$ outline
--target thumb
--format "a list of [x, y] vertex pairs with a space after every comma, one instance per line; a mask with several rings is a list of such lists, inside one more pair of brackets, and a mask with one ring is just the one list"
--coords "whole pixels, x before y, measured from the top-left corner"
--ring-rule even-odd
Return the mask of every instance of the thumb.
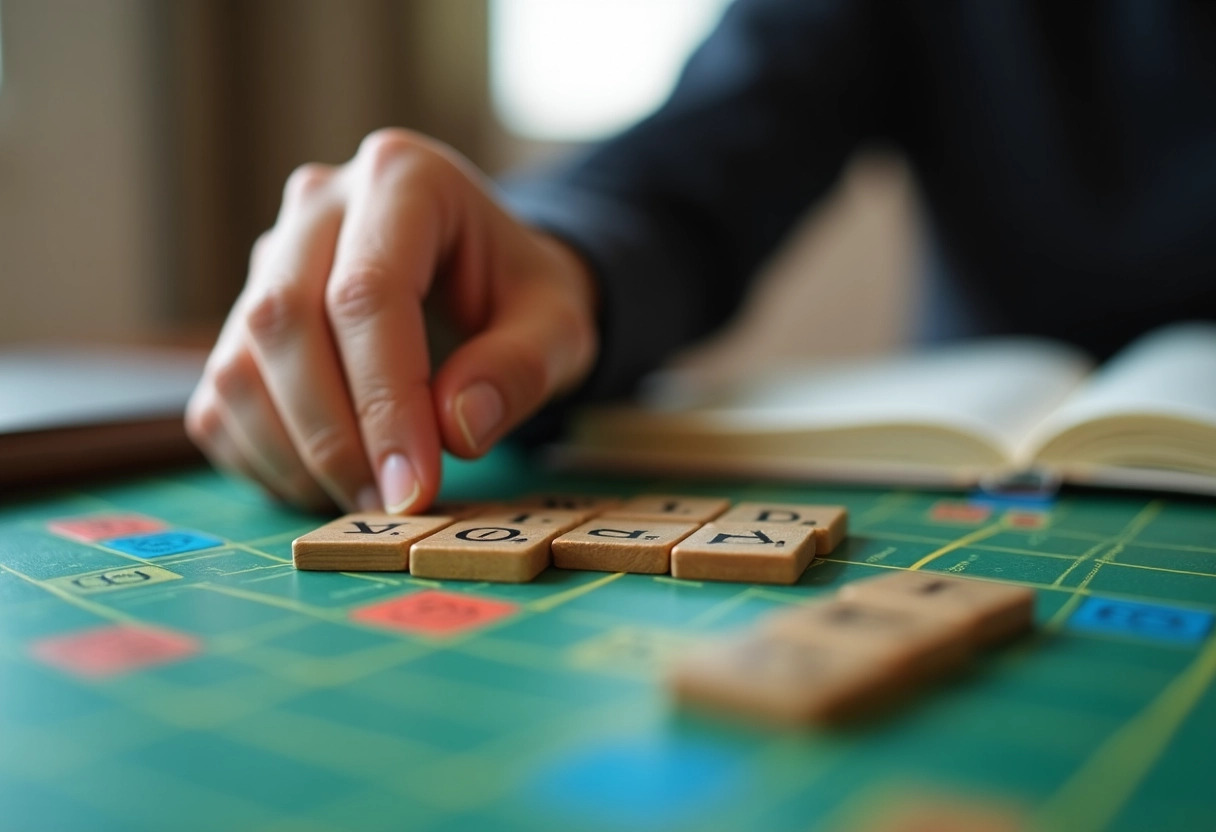
[[527, 418], [555, 394], [578, 383], [590, 369], [594, 357], [596, 340], [591, 310], [549, 283], [518, 293], [491, 320], [488, 326], [451, 355], [435, 378], [433, 389], [439, 412], [439, 424], [447, 449], [460, 457], [478, 457], [487, 451], [496, 441]]

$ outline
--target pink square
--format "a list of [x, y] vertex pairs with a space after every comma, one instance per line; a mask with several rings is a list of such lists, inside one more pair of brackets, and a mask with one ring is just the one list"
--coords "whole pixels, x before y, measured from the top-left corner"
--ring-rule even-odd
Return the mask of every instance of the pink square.
[[1047, 514], [1038, 512], [1015, 511], [1006, 513], [1006, 518], [1010, 526], [1017, 528], [1038, 529], [1044, 528], [1047, 524]]
[[940, 501], [932, 507], [930, 514], [931, 519], [936, 522], [966, 524], [973, 524], [977, 525], [986, 521], [992, 515], [991, 507], [947, 501]]
[[165, 528], [165, 524], [153, 518], [135, 514], [108, 514], [62, 519], [48, 523], [49, 530], [56, 534], [82, 542], [93, 542], [99, 540], [161, 530]]
[[359, 622], [428, 635], [450, 635], [476, 629], [516, 612], [518, 608], [516, 604], [468, 595], [431, 590], [421, 592], [375, 604], [353, 611], [351, 618]]
[[80, 676], [95, 678], [113, 676], [147, 667], [180, 660], [199, 652], [201, 646], [196, 638], [175, 632], [128, 625], [112, 625], [41, 640], [34, 645], [32, 652], [41, 661]]

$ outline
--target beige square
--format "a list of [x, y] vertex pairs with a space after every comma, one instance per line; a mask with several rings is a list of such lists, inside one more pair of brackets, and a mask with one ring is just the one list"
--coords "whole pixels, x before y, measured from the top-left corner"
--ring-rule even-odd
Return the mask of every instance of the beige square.
[[597, 518], [567, 532], [555, 540], [551, 546], [554, 565], [558, 568], [653, 574], [666, 574], [670, 569], [670, 555], [672, 547], [699, 527], [694, 523], [665, 523]]
[[510, 507], [516, 507], [589, 512], [588, 517], [595, 516], [605, 511], [615, 509], [621, 505], [621, 499], [609, 496], [554, 493], [536, 493], [511, 501]]
[[900, 570], [876, 577], [847, 584], [838, 592], [841, 599], [907, 611], [920, 615], [939, 618], [951, 624], [974, 645], [981, 646], [1004, 640], [1032, 627], [1035, 595], [1031, 589], [1001, 582], [948, 576], [940, 573]]
[[708, 524], [674, 546], [671, 556], [671, 574], [675, 577], [693, 580], [713, 580], [787, 584], [795, 583], [810, 563], [816, 552], [814, 531], [810, 528], [797, 525], [761, 528]]
[[838, 506], [785, 503], [744, 502], [736, 505], [715, 520], [717, 524], [772, 525], [801, 525], [813, 527], [817, 537], [816, 546], [818, 555], [830, 554], [847, 536], [848, 515], [846, 507]]
[[715, 518], [729, 507], [730, 501], [724, 498], [671, 495], [644, 494], [629, 499], [615, 509], [602, 512], [600, 516], [606, 518], [624, 518], [657, 522], [682, 522], [705, 523]]
[[379, 513], [358, 513], [342, 517], [294, 540], [292, 544], [293, 561], [297, 569], [324, 571], [405, 571], [408, 567], [410, 546], [453, 522], [450, 516], [398, 516]]
[[971, 653], [971, 644], [966, 638], [961, 638], [953, 625], [939, 618], [928, 617], [908, 611], [837, 599], [829, 599], [796, 606], [773, 615], [760, 624], [764, 631], [792, 639], [830, 646], [870, 656], [889, 665], [895, 675], [910, 682], [943, 674], [964, 664]]
[[428, 578], [521, 583], [533, 580], [550, 563], [550, 542], [566, 528], [555, 522], [547, 524], [513, 522], [506, 516], [462, 520], [413, 545], [410, 552], [410, 572], [416, 576]]
[[796, 725], [835, 721], [868, 711], [891, 696], [894, 687], [888, 667], [869, 655], [759, 632], [739, 638], [730, 639], [693, 651], [677, 663], [668, 677], [669, 687], [676, 701], [767, 721]]

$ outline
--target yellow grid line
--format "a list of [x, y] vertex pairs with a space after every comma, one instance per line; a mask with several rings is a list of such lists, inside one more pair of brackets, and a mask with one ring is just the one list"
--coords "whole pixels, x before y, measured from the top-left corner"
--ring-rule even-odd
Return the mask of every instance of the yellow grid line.
[[[916, 564], [912, 568], [918, 568], [931, 560], [941, 556], [949, 552], [967, 545], [975, 540], [982, 539], [987, 536], [990, 536], [996, 532], [991, 530], [988, 535], [984, 535], [985, 529], [981, 529], [967, 536], [945, 546], [941, 550], [931, 553]], [[1183, 574], [1189, 574], [1207, 577], [1214, 577], [1203, 573], [1186, 572], [1181, 570], [1173, 570], [1160, 567], [1145, 566], [1134, 564], [1124, 564], [1118, 563], [1113, 560], [1119, 553], [1122, 547], [1118, 544], [1115, 544], [1110, 552], [1107, 553], [1104, 563], [1111, 565], [1121, 566], [1125, 566], [1133, 568], [1138, 568], [1155, 571], [1172, 572]], [[598, 588], [595, 584], [604, 585], [599, 582], [591, 582], [591, 584], [587, 584], [550, 597], [549, 599], [540, 599], [540, 605], [551, 599], [558, 599], [556, 603], [564, 603], [566, 599], [561, 597], [569, 593], [575, 593], [574, 598]], [[1169, 544], [1152, 544], [1140, 542], [1135, 545], [1142, 546], [1149, 546], [1158, 545], [1159, 548], [1168, 549], [1173, 549], [1185, 551], [1191, 551], [1208, 552], [1216, 554], [1216, 549], [1207, 549], [1203, 547], [1192, 547]], [[274, 560], [282, 561], [285, 564], [289, 562], [263, 552], [252, 551], [248, 544], [234, 544], [230, 542], [228, 545], [229, 548], [239, 549], [252, 552], [254, 554]], [[1016, 554], [1031, 554], [1053, 556], [1048, 553], [1031, 552], [1027, 551], [1021, 552], [1015, 550], [986, 545], [977, 545], [975, 549], [997, 551], [1009, 551]], [[884, 564], [875, 564], [863, 563], [855, 561], [839, 561], [829, 558], [825, 558], [821, 560], [839, 563], [851, 563], [859, 565], [873, 566], [877, 568], [902, 568], [888, 566]], [[1094, 573], [1090, 574], [1080, 587], [1070, 590], [1075, 594], [1089, 594], [1086, 585], [1096, 572], [1098, 568], [1095, 568]], [[132, 560], [136, 560], [142, 563], [149, 563], [147, 561], [127, 555], [126, 553], [114, 552], [99, 546], [97, 548], [112, 554], [117, 554]], [[1037, 586], [1047, 589], [1053, 589], [1059, 591], [1071, 591], [1066, 588], [1062, 588], [1058, 586], [1049, 586], [1016, 581], [1013, 583], [1025, 583], [1026, 585]], [[1199, 687], [1195, 693], [1195, 698], [1202, 694], [1203, 690], [1210, 681], [1212, 673], [1209, 670], [1206, 675], [1206, 681]], [[605, 584], [612, 580], [620, 577], [619, 573], [606, 576], [601, 580]], [[678, 583], [681, 585], [692, 585], [692, 582], [677, 581], [669, 578], [667, 580], [673, 583]], [[63, 599], [73, 604], [75, 601], [82, 600], [74, 596], [66, 597]], [[1151, 519], [1151, 517], [1142, 522], [1136, 531], [1143, 528]], [[261, 602], [266, 602], [266, 596], [260, 596], [255, 599], [251, 598], [250, 600], [257, 600]], [[1164, 741], [1158, 749], [1158, 754], [1164, 751], [1165, 743]], [[791, 601], [796, 599], [781, 596], [781, 601]], [[352, 574], [352, 577], [368, 579], [367, 576]], [[1102, 538], [1105, 544], [1111, 544], [1111, 538]], [[33, 579], [25, 578], [36, 585], [42, 585]], [[1056, 557], [1063, 557], [1072, 558], [1072, 555], [1053, 555]], [[539, 611], [551, 608], [546, 606], [539, 607]], [[770, 594], [774, 596], [773, 600], [776, 600], [776, 593], [766, 593], [766, 596]], [[1024, 530], [1028, 532], [1040, 532], [1043, 530]], [[1180, 676], [1175, 682], [1181, 682], [1183, 678]], [[923, 542], [940, 542], [927, 539]], [[1083, 537], [1079, 534], [1065, 536]], [[1179, 717], [1179, 721], [1185, 717], [1185, 713]], [[272, 536], [268, 539], [286, 535], [282, 535]], [[1190, 672], [1194, 665], [1183, 674]], [[1076, 563], [1071, 569], [1080, 563], [1081, 559]], [[1132, 723], [1130, 723], [1124, 728], [1130, 728]], [[1089, 536], [1084, 539], [1093, 539], [1093, 536]], [[253, 596], [257, 593], [249, 593]], [[271, 567], [260, 567], [263, 568], [273, 568]], [[873, 506], [872, 510], [878, 506]], [[1135, 536], [1133, 531], [1131, 536]], [[8, 569], [12, 573], [14, 570]], [[527, 605], [530, 609], [532, 605]], [[1093, 762], [1093, 757], [1089, 762]], [[1018, 531], [1024, 531], [1019, 528]], [[50, 588], [44, 587], [50, 591]], [[61, 593], [52, 593], [58, 595]], [[880, 535], [872, 535], [877, 537]], [[1149, 770], [1145, 767], [1145, 771]], [[1212, 662], [1207, 663], [1212, 665]], [[1112, 811], [1117, 811], [1117, 808]], [[103, 607], [101, 609], [108, 609]], [[1101, 546], [1096, 548], [1102, 548]]]
[[611, 573], [588, 583], [539, 599], [528, 602], [524, 606], [532, 612], [545, 612], [591, 592], [619, 579], [628, 573]]
[[140, 623], [138, 619], [124, 612], [99, 604], [27, 575], [5, 564], [0, 564], [1, 570], [42, 589], [67, 603], [106, 619], [125, 624], [136, 624]]
[[[1105, 564], [1112, 562], [1122, 549], [1160, 513], [1164, 505], [1163, 500], [1149, 501], [1113, 540], [1110, 549], [1094, 561], [1094, 565], [1078, 585], [1075, 592], [1048, 622], [1046, 626], [1048, 630], [1059, 630], [1082, 600], [1082, 591], [1087, 591], [1089, 585]], [[1085, 558], [1081, 559], [1057, 580], [1062, 582], [1064, 576]]]
[[1095, 832], [1104, 828], [1112, 821], [1159, 759], [1182, 724], [1216, 676], [1216, 639], [1209, 639], [1206, 649], [1148, 705], [1098, 748], [1094, 752], [1041, 810], [1040, 818], [1044, 827], [1066, 829], [1070, 832]]
[[910, 567], [911, 570], [919, 570], [928, 564], [944, 555], [976, 542], [992, 536], [1005, 528], [1005, 521], [999, 521], [977, 530], [924, 556]]

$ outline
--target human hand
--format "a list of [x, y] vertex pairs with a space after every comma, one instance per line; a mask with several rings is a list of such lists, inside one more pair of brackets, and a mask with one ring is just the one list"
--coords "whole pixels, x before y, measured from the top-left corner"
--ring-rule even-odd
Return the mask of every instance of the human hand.
[[[565, 244], [518, 222], [493, 200], [478, 173], [452, 150], [406, 130], [384, 129], [367, 136], [352, 160], [338, 167], [310, 164], [297, 169], [287, 181], [277, 222], [254, 245], [247, 284], [230, 313], [186, 411], [187, 432], [216, 465], [255, 480], [277, 497], [314, 509], [332, 502], [347, 510], [417, 511], [431, 503], [440, 485], [440, 446], [461, 457], [476, 457], [555, 394], [578, 384], [590, 371], [596, 352], [594, 281], [585, 263]], [[431, 291], [439, 291], [465, 339], [431, 378], [422, 303]]]

